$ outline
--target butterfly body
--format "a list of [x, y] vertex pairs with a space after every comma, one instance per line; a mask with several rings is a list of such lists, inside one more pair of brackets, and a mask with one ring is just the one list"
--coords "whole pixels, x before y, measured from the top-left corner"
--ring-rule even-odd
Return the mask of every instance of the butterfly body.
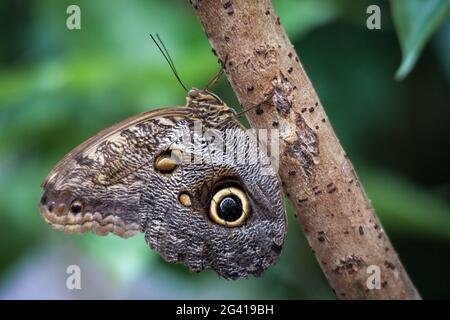
[[154, 249], [167, 261], [184, 263], [193, 271], [213, 269], [224, 278], [235, 279], [251, 274], [260, 275], [278, 259], [286, 234], [286, 216], [278, 177], [273, 167], [261, 165], [259, 159], [268, 160], [267, 155], [258, 151], [258, 145], [237, 120], [234, 112], [217, 97], [209, 92], [194, 89], [189, 92], [187, 106], [161, 109], [135, 116], [101, 132], [73, 150], [57, 164], [43, 183], [44, 193], [41, 200], [40, 209], [45, 220], [55, 228], [70, 233], [80, 233], [90, 231], [102, 235], [110, 232], [126, 238], [142, 231], [150, 247]]

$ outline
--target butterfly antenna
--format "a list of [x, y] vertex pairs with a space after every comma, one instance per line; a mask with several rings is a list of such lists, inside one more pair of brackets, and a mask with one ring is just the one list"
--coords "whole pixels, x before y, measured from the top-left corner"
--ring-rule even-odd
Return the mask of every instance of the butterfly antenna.
[[212, 86], [220, 79], [224, 72], [225, 66], [228, 59], [228, 54], [225, 58], [225, 61], [221, 62], [221, 67], [217, 74], [211, 79], [209, 80], [204, 89], [206, 91]]
[[153, 41], [160, 51], [174, 74], [177, 80], [186, 92], [188, 90], [182, 81], [176, 69], [172, 59], [167, 49], [158, 34], [156, 34], [156, 39], [151, 33], [150, 36]]
[[260, 106], [262, 104], [259, 104], [252, 106], [249, 108], [237, 113], [236, 116], [238, 118], [242, 116], [252, 110]]
[[224, 72], [224, 70], [223, 66], [222, 66], [218, 73], [211, 79], [209, 80], [204, 89], [206, 91], [212, 86], [220, 79]]
[[256, 108], [261, 106], [263, 104], [267, 102], [273, 97], [273, 92], [271, 95], [267, 96], [264, 100], [259, 103], [248, 108], [236, 114], [237, 119], [238, 118], [252, 110]]

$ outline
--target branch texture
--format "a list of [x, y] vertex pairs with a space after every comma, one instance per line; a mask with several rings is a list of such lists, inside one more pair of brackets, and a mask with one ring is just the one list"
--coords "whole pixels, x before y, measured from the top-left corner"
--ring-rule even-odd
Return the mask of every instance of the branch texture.
[[[317, 95], [269, 0], [193, 0], [192, 4], [219, 59], [226, 62], [225, 72], [242, 106], [246, 109], [253, 108], [247, 114], [253, 128], [274, 128], [280, 131], [280, 174], [286, 194], [296, 211], [296, 216], [323, 271], [339, 299], [421, 299], [410, 280], [375, 213], [361, 185], [350, 161], [335, 135]], [[368, 267], [374, 265], [381, 269], [381, 289], [369, 290], [367, 286]]]

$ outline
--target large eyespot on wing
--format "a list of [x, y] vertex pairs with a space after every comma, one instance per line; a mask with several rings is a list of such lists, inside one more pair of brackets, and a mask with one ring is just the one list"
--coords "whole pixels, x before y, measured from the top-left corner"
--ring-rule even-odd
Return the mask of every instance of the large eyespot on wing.
[[[261, 163], [271, 163], [267, 161], [251, 161], [258, 150], [256, 143], [245, 135], [245, 131], [237, 124], [229, 122], [226, 127], [233, 129], [227, 137], [227, 152], [223, 154], [223, 160], [216, 162], [211, 159], [210, 164], [213, 178], [203, 182], [206, 186], [200, 194], [202, 199], [208, 199], [205, 204], [206, 218], [209, 222], [209, 228], [199, 229], [191, 233], [190, 240], [196, 244], [190, 247], [201, 247], [196, 258], [188, 256], [185, 260], [191, 269], [202, 267], [201, 269], [210, 268], [226, 279], [237, 279], [251, 275], [258, 276], [262, 275], [264, 271], [277, 262], [280, 256], [286, 233], [287, 222], [280, 182], [274, 169], [264, 167]], [[250, 160], [238, 163], [236, 154], [244, 156], [243, 160]], [[203, 195], [209, 193], [209, 198]]]
[[[274, 191], [268, 194], [262, 193], [261, 187], [257, 181], [252, 185], [241, 183], [228, 184], [215, 190], [211, 202], [209, 217], [213, 223], [210, 236], [213, 240], [206, 245], [214, 258], [207, 263], [223, 277], [229, 279], [236, 279], [250, 275], [261, 276], [265, 270], [279, 260], [286, 232], [286, 226], [285, 211], [280, 190], [276, 188], [277, 180], [274, 176], [271, 180], [260, 180], [273, 185]], [[262, 187], [267, 189], [265, 182]]]
[[231, 228], [241, 226], [246, 221], [250, 214], [250, 206], [249, 201], [244, 191], [236, 187], [225, 187], [225, 188], [218, 190], [213, 196], [210, 204], [209, 215], [212, 221], [220, 225]]

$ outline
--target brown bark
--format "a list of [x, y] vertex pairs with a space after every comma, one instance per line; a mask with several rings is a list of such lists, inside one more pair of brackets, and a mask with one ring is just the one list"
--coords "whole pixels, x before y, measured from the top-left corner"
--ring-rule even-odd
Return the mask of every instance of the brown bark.
[[[193, 0], [192, 4], [217, 55], [222, 61], [226, 61], [225, 72], [242, 106], [246, 109], [253, 108], [247, 114], [253, 128], [275, 128], [280, 130], [280, 174], [285, 192], [296, 211], [296, 216], [321, 267], [338, 298], [343, 299], [421, 299], [409, 278], [377, 217], [348, 157], [339, 142], [330, 124], [319, 99], [299, 60], [294, 48], [288, 38], [272, 5], [269, 0]], [[378, 266], [381, 271], [381, 289], [368, 290], [366, 283], [368, 278], [367, 268], [372, 265]]]

